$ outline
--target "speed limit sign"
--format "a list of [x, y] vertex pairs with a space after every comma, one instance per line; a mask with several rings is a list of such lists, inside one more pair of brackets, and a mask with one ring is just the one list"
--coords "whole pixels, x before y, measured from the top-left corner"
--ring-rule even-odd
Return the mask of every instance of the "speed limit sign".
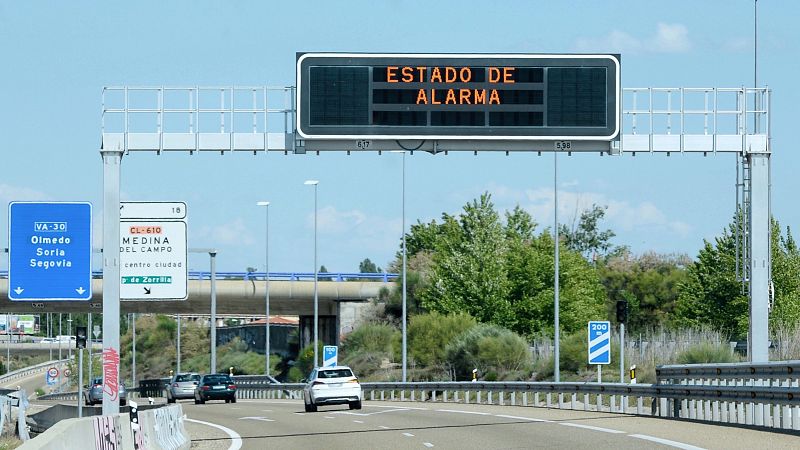
[[52, 378], [56, 378], [57, 377], [59, 372], [57, 368], [55, 367], [49, 367], [47, 371], [48, 376]]

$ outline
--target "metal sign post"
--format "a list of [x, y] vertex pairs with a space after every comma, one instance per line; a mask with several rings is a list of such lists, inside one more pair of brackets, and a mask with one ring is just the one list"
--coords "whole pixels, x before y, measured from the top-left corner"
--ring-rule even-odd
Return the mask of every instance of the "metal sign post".
[[120, 222], [119, 218], [120, 202], [120, 167], [123, 154], [121, 149], [100, 151], [103, 161], [103, 180], [104, 190], [103, 213], [103, 340], [102, 368], [103, 380], [102, 414], [106, 416], [119, 414], [119, 375], [120, 353], [119, 321], [120, 305], [120, 269], [119, 256]]
[[606, 365], [611, 363], [611, 327], [609, 321], [590, 321], [588, 324], [588, 364], [594, 364], [598, 366], [598, 383], [602, 382], [601, 373], [601, 365]]

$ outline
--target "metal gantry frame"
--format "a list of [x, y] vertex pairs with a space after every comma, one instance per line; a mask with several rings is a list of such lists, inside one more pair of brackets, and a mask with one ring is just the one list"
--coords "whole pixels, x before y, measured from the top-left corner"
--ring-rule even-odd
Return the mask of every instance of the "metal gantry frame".
[[[119, 278], [118, 255], [120, 166], [122, 156], [134, 152], [166, 152], [170, 151], [201, 152], [304, 153], [308, 151], [364, 151], [415, 150], [435, 153], [452, 151], [559, 152], [595, 152], [602, 154], [672, 153], [735, 154], [737, 159], [737, 210], [744, 214], [738, 239], [737, 271], [750, 298], [749, 358], [755, 362], [768, 361], [768, 317], [771, 284], [770, 227], [770, 166], [771, 90], [767, 88], [624, 88], [622, 95], [622, 128], [617, 140], [576, 141], [565, 151], [551, 140], [533, 138], [529, 141], [494, 141], [482, 142], [454, 139], [403, 143], [395, 140], [376, 141], [352, 140], [302, 140], [295, 135], [296, 87], [233, 86], [223, 87], [121, 87], [105, 87], [102, 92], [101, 132], [104, 167], [104, 247], [111, 250], [103, 257], [104, 277]], [[119, 324], [106, 323], [119, 313], [119, 287], [110, 282], [104, 294], [104, 359], [107, 350], [119, 357]], [[105, 399], [103, 414], [108, 414]]]

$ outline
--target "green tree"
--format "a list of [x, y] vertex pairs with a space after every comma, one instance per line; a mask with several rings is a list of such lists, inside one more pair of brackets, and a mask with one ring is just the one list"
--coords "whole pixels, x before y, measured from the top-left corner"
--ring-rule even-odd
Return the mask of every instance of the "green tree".
[[504, 231], [489, 194], [485, 193], [479, 199], [467, 204], [458, 219], [444, 215], [443, 232], [436, 244], [436, 250], [433, 256], [433, 272], [430, 286], [423, 294], [423, 303], [426, 308], [444, 313], [467, 312], [481, 322], [494, 323], [509, 327], [513, 326], [514, 318], [508, 300], [509, 288], [504, 260], [506, 249]]
[[[749, 313], [748, 298], [736, 276], [736, 241], [735, 234], [741, 215], [737, 213], [733, 221], [713, 243], [705, 241], [695, 263], [688, 268], [688, 279], [679, 285], [679, 293], [674, 321], [675, 326], [693, 326], [710, 325], [715, 329], [739, 339], [744, 338], [748, 333]], [[800, 253], [788, 227], [782, 235], [779, 223], [772, 218], [771, 229], [772, 278], [774, 297], [769, 323], [773, 328], [778, 325], [796, 323], [800, 318], [800, 282], [797, 275], [800, 268]]]
[[597, 264], [598, 274], [606, 290], [608, 299], [606, 308], [613, 321], [616, 317], [615, 308], [617, 300], [628, 300], [628, 316], [627, 329], [632, 332], [655, 329], [669, 321], [674, 311], [679, 293], [678, 286], [687, 280], [687, 268], [691, 263], [691, 259], [686, 255], [661, 255], [651, 252], [636, 257], [625, 250], [621, 254], [608, 257]]
[[582, 212], [577, 225], [573, 222], [572, 227], [568, 227], [565, 223], [559, 226], [559, 233], [563, 238], [563, 242], [566, 247], [576, 251], [584, 255], [587, 259], [594, 260], [596, 256], [604, 255], [611, 249], [612, 245], [610, 241], [616, 234], [609, 229], [602, 231], [599, 228], [599, 223], [605, 215], [607, 207], [593, 204], [591, 208]]
[[382, 269], [379, 267], [368, 258], [359, 263], [359, 273], [383, 273]]
[[[520, 334], [531, 336], [541, 333], [554, 334], [554, 241], [547, 229], [537, 236], [532, 236], [532, 228], [526, 228], [530, 231], [521, 234], [512, 230], [506, 233], [510, 236], [508, 243], [509, 250], [506, 259], [507, 271], [511, 287], [509, 295], [515, 322], [511, 329]], [[596, 272], [586, 260], [577, 252], [568, 249], [561, 243], [559, 264], [560, 306], [560, 325], [563, 330], [569, 332], [584, 328], [588, 320], [599, 320], [608, 317], [604, 308], [605, 294]], [[518, 217], [513, 220], [509, 220], [509, 224], [526, 223], [533, 221]], [[512, 215], [528, 215], [517, 210]]]

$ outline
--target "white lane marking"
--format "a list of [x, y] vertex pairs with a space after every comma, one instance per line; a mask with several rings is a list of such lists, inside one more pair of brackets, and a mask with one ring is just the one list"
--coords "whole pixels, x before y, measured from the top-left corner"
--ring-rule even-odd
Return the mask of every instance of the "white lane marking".
[[187, 418], [183, 420], [191, 422], [213, 427], [221, 430], [230, 436], [231, 440], [231, 444], [228, 450], [239, 450], [242, 445], [242, 440], [240, 435], [233, 430], [218, 424], [203, 421], [192, 419]]
[[325, 419], [335, 419], [335, 417], [329, 416], [324, 416]]
[[247, 417], [242, 417], [238, 419], [241, 420], [255, 420], [267, 422], [275, 422], [273, 421], [275, 420], [264, 417], [258, 416], [251, 416]]
[[627, 433], [623, 431], [605, 428], [588, 425], [562, 422], [561, 425], [580, 428], [609, 433], [622, 434]]
[[402, 433], [404, 436], [409, 437], [414, 437], [414, 434], [409, 433], [405, 432], [407, 433]]
[[364, 422], [365, 421], [357, 420], [353, 420], [354, 423], [358, 423], [363, 424]]
[[518, 420], [522, 420], [536, 422], [541, 422], [552, 423], [549, 420], [533, 418], [516, 416], [506, 415], [496, 415], [496, 417], [506, 418], [511, 419]]
[[379, 428], [384, 429], [392, 429], [389, 427], [381, 425], [380, 427], [379, 425]]
[[[381, 405], [368, 405], [368, 406], [376, 408], [398, 408], [397, 406]], [[428, 408], [416, 407], [409, 407], [405, 406], [401, 408], [403, 409], [414, 410], [428, 410]]]
[[273, 410], [260, 410], [263, 412], [273, 412]]
[[459, 413], [463, 414], [484, 415], [491, 415], [491, 413], [482, 412], [470, 411], [455, 410], [445, 409], [438, 409], [435, 411], [440, 412]]
[[429, 448], [435, 447], [434, 446], [432, 443], [426, 442], [424, 443], [423, 444], [423, 445]]
[[645, 435], [637, 434], [632, 434], [628, 435], [635, 438], [642, 439], [678, 448], [686, 450], [705, 450], [701, 447], [697, 447], [692, 445], [674, 441]]
[[408, 411], [408, 409], [393, 409], [389, 410], [378, 411], [369, 413], [359, 413], [348, 411], [336, 411], [330, 413], [332, 414], [341, 414], [346, 415], [363, 416], [367, 416], [386, 413], [402, 411]]
[[296, 412], [294, 413], [293, 414], [301, 416], [305, 415], [305, 413]]

